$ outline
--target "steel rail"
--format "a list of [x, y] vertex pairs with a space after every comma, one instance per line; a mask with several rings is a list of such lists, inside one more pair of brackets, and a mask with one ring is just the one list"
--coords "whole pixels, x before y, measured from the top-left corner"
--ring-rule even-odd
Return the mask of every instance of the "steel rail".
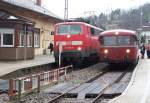
[[105, 68], [104, 66], [104, 71], [93, 77], [86, 81], [81, 83], [75, 87], [71, 89], [66, 92], [61, 94], [47, 102], [50, 103], [58, 103], [56, 102], [68, 93], [73, 90], [79, 87], [85, 83], [88, 83], [90, 81], [95, 80], [95, 78], [97, 78], [105, 74], [110, 70], [106, 69], [109, 67], [107, 65]]
[[128, 67], [120, 76], [111, 83], [102, 89], [102, 90], [98, 95], [91, 103], [98, 103], [99, 98], [100, 98], [105, 91], [107, 89], [114, 84], [120, 82], [120, 81], [126, 74], [131, 67]]

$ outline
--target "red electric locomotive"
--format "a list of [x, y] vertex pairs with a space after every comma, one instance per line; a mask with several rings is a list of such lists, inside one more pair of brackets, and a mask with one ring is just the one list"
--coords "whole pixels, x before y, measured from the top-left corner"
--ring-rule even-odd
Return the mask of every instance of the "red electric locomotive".
[[110, 30], [102, 32], [99, 38], [99, 39], [101, 43], [100, 52], [99, 50], [100, 54], [100, 61], [110, 63], [108, 64], [123, 63], [137, 63], [139, 57], [138, 52], [138, 39], [137, 35], [135, 31], [119, 29], [115, 29], [117, 30]]
[[61, 61], [64, 63], [72, 63], [76, 64], [86, 60], [89, 60], [89, 57], [91, 57], [90, 61], [91, 60], [95, 57], [98, 57], [99, 51], [98, 53], [99, 49], [98, 49], [100, 46], [99, 41], [98, 39], [99, 35], [103, 30], [97, 27], [90, 25], [86, 23], [80, 22], [62, 22], [64, 23], [60, 23], [56, 24], [55, 28], [54, 37], [54, 53], [55, 61], [58, 62], [59, 60], [59, 54], [61, 51]]

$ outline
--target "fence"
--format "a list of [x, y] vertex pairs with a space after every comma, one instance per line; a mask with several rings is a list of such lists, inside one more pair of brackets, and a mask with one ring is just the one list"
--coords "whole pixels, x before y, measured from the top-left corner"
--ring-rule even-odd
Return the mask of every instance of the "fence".
[[22, 94], [31, 92], [35, 90], [37, 90], [37, 92], [39, 92], [41, 88], [42, 87], [43, 87], [52, 83], [57, 83], [59, 79], [60, 76], [63, 75], [64, 75], [66, 78], [67, 74], [69, 68], [73, 68], [72, 64], [71, 66], [68, 66], [53, 70], [46, 72], [45, 72], [38, 74], [33, 75], [19, 78], [15, 79], [10, 79], [9, 82], [9, 96], [12, 97], [16, 96], [17, 94], [19, 101], [20, 99]]

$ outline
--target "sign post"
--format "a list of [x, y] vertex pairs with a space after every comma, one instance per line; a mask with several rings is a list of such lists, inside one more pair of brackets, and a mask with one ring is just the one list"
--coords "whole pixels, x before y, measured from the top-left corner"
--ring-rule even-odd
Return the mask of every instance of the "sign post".
[[59, 67], [61, 67], [61, 55], [62, 49], [62, 45], [63, 44], [59, 43]]

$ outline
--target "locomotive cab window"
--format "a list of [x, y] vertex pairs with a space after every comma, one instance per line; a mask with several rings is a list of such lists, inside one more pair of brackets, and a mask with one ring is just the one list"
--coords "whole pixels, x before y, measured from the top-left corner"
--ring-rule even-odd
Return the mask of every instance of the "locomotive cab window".
[[94, 28], [91, 28], [91, 34], [94, 35], [95, 35], [95, 31]]
[[70, 25], [70, 34], [80, 34], [81, 32], [81, 26], [77, 25]]
[[58, 27], [58, 31], [57, 34], [60, 35], [71, 34], [75, 35], [73, 34], [81, 34], [82, 32], [82, 30], [81, 25], [61, 25]]

